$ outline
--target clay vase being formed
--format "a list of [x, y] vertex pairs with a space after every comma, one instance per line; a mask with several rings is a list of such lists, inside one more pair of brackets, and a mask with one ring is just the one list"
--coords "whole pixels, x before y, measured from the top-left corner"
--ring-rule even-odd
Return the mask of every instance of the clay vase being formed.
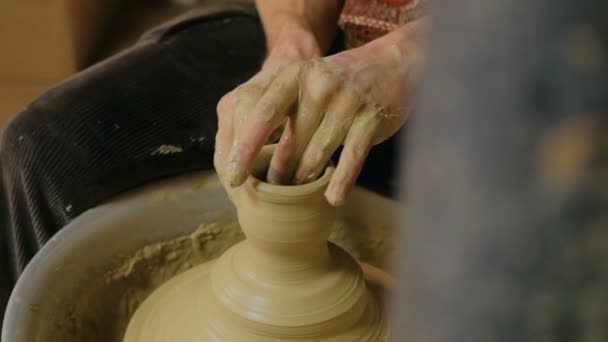
[[[367, 342], [388, 340], [388, 327], [375, 288], [368, 286], [358, 263], [343, 249], [327, 241], [337, 211], [325, 200], [324, 192], [334, 169], [329, 166], [320, 178], [309, 184], [293, 186], [270, 185], [251, 175], [244, 185], [234, 190], [231, 196], [237, 209], [238, 219], [247, 239], [231, 248], [215, 261], [198, 266], [181, 274], [167, 282], [146, 299], [134, 315], [125, 336], [124, 342], [213, 341], [360, 341]], [[258, 172], [268, 166], [272, 148], [266, 147], [258, 161]]]

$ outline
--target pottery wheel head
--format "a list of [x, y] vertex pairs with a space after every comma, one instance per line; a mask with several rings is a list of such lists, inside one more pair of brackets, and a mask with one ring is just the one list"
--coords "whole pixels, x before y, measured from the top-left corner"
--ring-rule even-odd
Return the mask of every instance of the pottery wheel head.
[[387, 325], [383, 309], [378, 298], [379, 287], [368, 287], [361, 266], [343, 249], [326, 241], [336, 216], [336, 209], [327, 202], [324, 193], [333, 172], [333, 167], [328, 167], [322, 176], [309, 184], [288, 186], [268, 184], [254, 177], [261, 171], [265, 171], [270, 161], [275, 146], [267, 146], [262, 152], [249, 179], [232, 194], [239, 221], [247, 239], [229, 249], [216, 261], [199, 266], [172, 279], [151, 295], [139, 308], [131, 322], [124, 342], [209, 341], [363, 341], [368, 342], [388, 340]]

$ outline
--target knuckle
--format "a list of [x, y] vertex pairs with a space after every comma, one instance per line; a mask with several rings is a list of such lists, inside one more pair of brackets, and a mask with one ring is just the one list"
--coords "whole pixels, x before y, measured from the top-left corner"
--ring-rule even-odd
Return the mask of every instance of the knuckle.
[[222, 97], [219, 101], [216, 108], [218, 115], [218, 116], [223, 115], [233, 110], [235, 106], [234, 92], [230, 92]]
[[317, 70], [315, 69], [310, 72], [304, 80], [302, 85], [303, 89], [309, 98], [315, 100], [319, 100], [333, 92], [337, 87], [338, 82], [336, 81], [334, 77], [327, 72], [322, 70]]
[[324, 69], [325, 68], [314, 68], [309, 71], [307, 79], [313, 80], [318, 83], [320, 84], [325, 83], [332, 83], [335, 79], [334, 75], [329, 71]]

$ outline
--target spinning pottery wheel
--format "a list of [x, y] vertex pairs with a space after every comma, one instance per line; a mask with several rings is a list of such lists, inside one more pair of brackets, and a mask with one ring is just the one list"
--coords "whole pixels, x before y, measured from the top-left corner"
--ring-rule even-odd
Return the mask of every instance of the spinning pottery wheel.
[[[200, 271], [196, 268], [218, 258], [228, 248], [243, 240], [243, 235], [236, 221], [236, 211], [213, 173], [203, 171], [164, 180], [130, 192], [83, 214], [53, 237], [30, 263], [13, 291], [6, 313], [1, 340], [20, 342], [121, 342], [135, 312], [146, 306], [170, 280]], [[394, 237], [392, 216], [398, 209], [397, 203], [357, 187], [344, 206], [337, 210], [337, 222], [332, 228], [330, 240], [345, 249], [358, 260], [386, 268], [392, 253]], [[332, 246], [330, 256], [342, 255], [348, 271], [335, 272], [359, 285], [360, 267], [337, 248]], [[376, 300], [380, 288], [367, 281], [364, 292], [360, 286], [352, 286], [361, 297], [373, 298], [367, 303], [377, 304], [378, 315], [382, 315], [382, 303]], [[330, 306], [331, 301], [311, 302], [292, 311], [285, 307], [284, 312], [302, 312], [314, 307], [321, 308]], [[364, 275], [383, 280], [382, 276], [376, 277], [378, 270], [365, 265]], [[324, 212], [326, 235], [335, 213]], [[328, 310], [326, 317], [334, 316], [339, 310]], [[357, 296], [345, 296], [359, 308], [363, 306], [351, 300]], [[244, 227], [250, 240], [254, 236]], [[291, 333], [298, 334], [303, 330], [293, 329]], [[199, 288], [192, 293], [205, 294]], [[252, 296], [253, 300], [259, 300], [260, 296]]]
[[[124, 342], [201, 341], [366, 341], [386, 341], [388, 337], [386, 320], [377, 295], [378, 287], [369, 288], [358, 263], [340, 247], [327, 242], [337, 211], [325, 200], [324, 193], [333, 173], [333, 167], [328, 167], [320, 178], [309, 184], [294, 186], [271, 185], [251, 176], [245, 184], [231, 192], [237, 210], [239, 221], [247, 239], [229, 249], [216, 261], [208, 262], [188, 271], [169, 281], [149, 297], [137, 311], [130, 324]], [[253, 172], [263, 174], [270, 161], [273, 148], [268, 146], [262, 153]]]

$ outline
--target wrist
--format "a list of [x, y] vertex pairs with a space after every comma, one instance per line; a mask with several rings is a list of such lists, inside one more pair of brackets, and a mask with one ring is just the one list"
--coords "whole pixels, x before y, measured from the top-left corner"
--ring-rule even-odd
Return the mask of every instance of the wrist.
[[299, 18], [286, 15], [282, 22], [281, 28], [273, 35], [267, 35], [268, 39], [268, 54], [265, 62], [262, 68], [278, 67], [304, 60], [321, 57], [322, 52], [318, 42], [312, 30], [304, 21]]
[[424, 51], [423, 40], [426, 27], [426, 20], [422, 19], [418, 19], [405, 25], [390, 33], [353, 50], [354, 53], [358, 55], [363, 59], [369, 58], [387, 65], [394, 65], [394, 63], [401, 65], [411, 65], [421, 59]]

